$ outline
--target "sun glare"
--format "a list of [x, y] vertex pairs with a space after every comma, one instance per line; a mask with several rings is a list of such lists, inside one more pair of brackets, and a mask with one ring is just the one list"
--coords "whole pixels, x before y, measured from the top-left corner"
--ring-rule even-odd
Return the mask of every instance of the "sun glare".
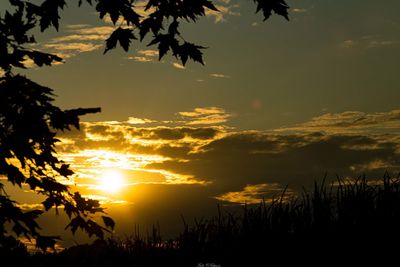
[[112, 193], [115, 193], [120, 191], [124, 185], [123, 175], [119, 172], [114, 170], [108, 170], [110, 171], [105, 171], [100, 177], [100, 179], [99, 186], [101, 190]]

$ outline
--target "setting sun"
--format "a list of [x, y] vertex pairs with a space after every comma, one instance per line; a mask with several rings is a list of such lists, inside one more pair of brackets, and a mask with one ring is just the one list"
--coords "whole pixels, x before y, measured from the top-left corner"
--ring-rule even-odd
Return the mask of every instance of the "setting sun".
[[101, 190], [106, 191], [111, 193], [115, 193], [121, 190], [124, 185], [124, 180], [122, 175], [120, 172], [113, 170], [110, 170], [106, 171], [100, 176], [99, 187]]

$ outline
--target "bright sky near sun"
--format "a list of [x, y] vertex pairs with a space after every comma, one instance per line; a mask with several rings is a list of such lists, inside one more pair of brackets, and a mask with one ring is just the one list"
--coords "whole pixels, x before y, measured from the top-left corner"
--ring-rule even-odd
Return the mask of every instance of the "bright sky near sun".
[[123, 216], [116, 211], [116, 217], [131, 215], [139, 221], [153, 222], [159, 219], [174, 225], [180, 214], [205, 215], [219, 201], [226, 203], [254, 203], [278, 193], [288, 183], [294, 187], [309, 184], [327, 174], [333, 176], [355, 177], [363, 173], [372, 178], [381, 177], [385, 170], [400, 171], [400, 0], [375, 1], [290, 0], [290, 23], [275, 15], [263, 23], [261, 15], [254, 15], [255, 7], [253, 1], [235, 0], [216, 0], [221, 13], [210, 13], [196, 25], [188, 24], [182, 28], [186, 40], [208, 47], [204, 52], [205, 66], [189, 61], [185, 68], [169, 54], [159, 62], [156, 48], [134, 42], [128, 54], [117, 48], [103, 56], [104, 41], [114, 29], [110, 21], [100, 21], [91, 6], [77, 9], [73, 3], [61, 14], [62, 22], [59, 32], [49, 31], [39, 37], [39, 48], [62, 55], [66, 63], [51, 67], [35, 68], [23, 72], [31, 79], [55, 89], [57, 104], [64, 108], [89, 107], [102, 107], [102, 113], [84, 116], [81, 130], [61, 134], [58, 153], [77, 170], [72, 184], [85, 194], [108, 204], [135, 208], [124, 210]]

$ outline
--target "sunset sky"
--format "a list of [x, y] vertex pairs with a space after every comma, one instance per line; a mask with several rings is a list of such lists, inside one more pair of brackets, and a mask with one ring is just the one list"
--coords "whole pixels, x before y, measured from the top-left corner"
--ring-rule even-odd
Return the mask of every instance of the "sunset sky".
[[[182, 28], [186, 40], [208, 47], [204, 52], [205, 66], [189, 61], [185, 68], [169, 54], [159, 62], [157, 48], [135, 42], [127, 54], [119, 48], [103, 55], [104, 41], [114, 29], [108, 19], [101, 21], [93, 8], [86, 5], [79, 9], [72, 4], [63, 12], [59, 33], [52, 30], [38, 36], [37, 48], [63, 56], [66, 63], [51, 67], [33, 68], [22, 72], [34, 81], [55, 89], [57, 104], [63, 108], [102, 107], [102, 113], [82, 117], [82, 129], [60, 134], [59, 155], [73, 166], [76, 174], [69, 183], [84, 194], [101, 200], [117, 221], [120, 233], [132, 231], [134, 222], [145, 226], [159, 221], [163, 233], [181, 229], [181, 213], [187, 217], [214, 214], [217, 204], [257, 203], [264, 198], [268, 200], [289, 184], [289, 194], [324, 177], [356, 177], [363, 173], [373, 179], [381, 177], [386, 170], [394, 173], [400, 170], [400, 0], [333, 1], [289, 0], [291, 21], [275, 16], [263, 23], [261, 14], [255, 15], [254, 2], [241, 0], [216, 0], [220, 13], [211, 12], [197, 24], [187, 24]], [[25, 204], [41, 203], [37, 199], [15, 192]], [[54, 218], [47, 214], [42, 223], [50, 228]]]

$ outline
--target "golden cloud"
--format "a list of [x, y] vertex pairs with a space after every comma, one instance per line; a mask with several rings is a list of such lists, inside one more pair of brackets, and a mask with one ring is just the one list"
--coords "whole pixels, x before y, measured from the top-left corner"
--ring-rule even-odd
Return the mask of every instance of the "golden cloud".
[[[271, 203], [275, 199], [280, 199], [285, 189], [284, 187], [277, 183], [268, 184], [264, 183], [265, 184], [246, 185], [242, 191], [230, 192], [224, 193], [214, 198], [221, 201], [235, 203], [244, 205], [245, 204], [258, 204], [263, 202], [267, 203]], [[290, 197], [294, 195], [294, 191], [287, 189], [283, 196], [286, 200]]]
[[159, 55], [159, 51], [157, 50], [148, 49], [146, 50], [140, 50], [139, 49], [138, 54], [148, 57], [155, 57]]
[[224, 123], [228, 121], [228, 119], [232, 117], [232, 114], [226, 112], [224, 109], [216, 107], [205, 107], [203, 108], [196, 108], [192, 111], [182, 112], [178, 112], [178, 115], [182, 116], [184, 119], [189, 120], [185, 123], [188, 125], [205, 125], [220, 124]]
[[[218, 126], [188, 126], [189, 123], [210, 120], [227, 114], [225, 110], [217, 107], [206, 107], [178, 113], [184, 120], [182, 126], [163, 126], [137, 127], [150, 122], [160, 124], [151, 120], [131, 117], [131, 122], [145, 122], [141, 124], [132, 124], [128, 121], [114, 122], [85, 122], [81, 124], [81, 131], [75, 131], [60, 133], [59, 137], [62, 141], [57, 148], [59, 155], [77, 171], [73, 182], [87, 194], [95, 194], [97, 178], [107, 169], [116, 169], [123, 173], [128, 187], [144, 184], [153, 184], [166, 185], [170, 184], [203, 185], [213, 189], [213, 197], [217, 196], [217, 200], [235, 203], [254, 203], [283, 187], [277, 185], [289, 184], [295, 186], [310, 185], [316, 179], [323, 177], [325, 173], [351, 177], [366, 173], [376, 177], [383, 174], [386, 170], [400, 170], [400, 135], [398, 131], [379, 133], [372, 126], [383, 123], [391, 128], [398, 119], [399, 111], [376, 113], [346, 112], [335, 114], [326, 114], [312, 119], [307, 123], [289, 128], [266, 132], [258, 131], [234, 131]], [[346, 128], [346, 131], [339, 131], [335, 128]], [[353, 126], [358, 130], [349, 130]]]
[[230, 5], [230, 1], [226, 0], [218, 0], [219, 4], [215, 5], [219, 12], [213, 10], [207, 9], [205, 13], [206, 13], [206, 16], [213, 17], [215, 23], [219, 23], [224, 22], [227, 20], [227, 16], [241, 16], [240, 12], [236, 11], [240, 6], [237, 4]]
[[182, 64], [175, 62], [172, 63], [172, 64], [174, 68], [181, 69], [181, 70], [185, 69], [185, 65], [184, 67]]
[[129, 117], [127, 123], [132, 124], [144, 124], [156, 122], [156, 121], [145, 118], [139, 118], [133, 117]]
[[148, 50], [140, 50], [137, 52], [138, 56], [131, 56], [127, 58], [139, 62], [152, 62], [157, 55], [158, 57], [159, 52], [156, 50], [146, 49]]
[[144, 62], [149, 62], [154, 61], [150, 58], [139, 56], [131, 56], [127, 58], [135, 61], [138, 62], [139, 62], [146, 63]]
[[41, 45], [41, 47], [50, 52], [56, 54], [65, 59], [70, 58], [84, 52], [91, 52], [99, 49], [104, 46], [104, 42], [115, 29], [114, 27], [106, 26], [92, 26], [84, 24], [80, 24], [76, 25], [67, 25], [63, 36], [58, 37], [50, 39], [49, 41]]

